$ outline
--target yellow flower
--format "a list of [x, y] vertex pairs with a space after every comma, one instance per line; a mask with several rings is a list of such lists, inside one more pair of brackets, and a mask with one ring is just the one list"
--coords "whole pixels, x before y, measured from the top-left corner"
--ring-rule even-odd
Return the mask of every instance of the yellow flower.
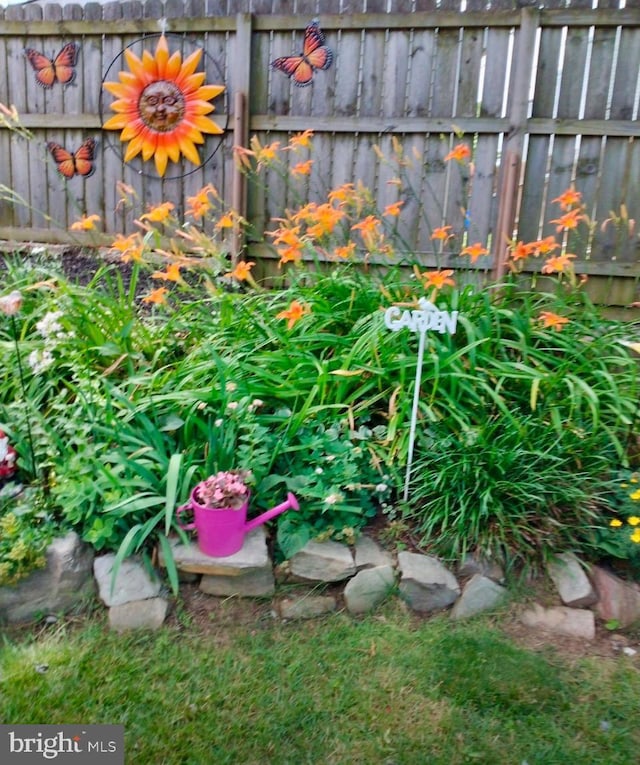
[[128, 143], [124, 159], [126, 163], [141, 153], [144, 162], [153, 157], [158, 175], [164, 176], [168, 161], [177, 163], [182, 155], [195, 166], [201, 165], [196, 144], [204, 143], [203, 134], [220, 134], [224, 131], [206, 115], [215, 110], [210, 101], [224, 92], [225, 87], [217, 85], [204, 85], [205, 72], [196, 72], [204, 50], [198, 49], [183, 61], [181, 51], [169, 52], [166, 36], [161, 35], [153, 55], [146, 49], [140, 59], [129, 48], [125, 49], [124, 56], [129, 69], [118, 73], [119, 82], [106, 82], [103, 88], [116, 97], [109, 107], [116, 113], [102, 125], [105, 130], [121, 130], [120, 140]]
[[620, 527], [624, 524], [618, 519], [613, 519], [609, 522], [610, 527], [616, 527], [614, 528]]
[[280, 312], [276, 316], [277, 319], [287, 319], [287, 328], [291, 329], [297, 321], [298, 321], [306, 314], [310, 313], [310, 308], [296, 300], [293, 300], [290, 304], [289, 308]]
[[296, 134], [292, 136], [289, 142], [290, 148], [294, 149], [301, 148], [311, 148], [311, 139], [314, 135], [314, 131], [310, 129], [304, 131]]
[[101, 216], [95, 214], [88, 216], [84, 216], [70, 225], [70, 230], [75, 231], [84, 231], [95, 230], [95, 224], [101, 220]]
[[627, 519], [628, 524], [635, 527], [639, 525], [640, 523], [640, 517], [634, 516], [632, 516]]
[[171, 212], [174, 208], [174, 204], [170, 202], [164, 202], [149, 209], [149, 211], [141, 216], [140, 219], [142, 221], [146, 220], [150, 222], [157, 222], [161, 223], [166, 221], [170, 217]]
[[221, 216], [217, 223], [216, 222], [215, 228], [219, 230], [228, 229], [232, 229], [234, 226], [234, 222], [233, 217], [231, 213], [226, 213]]
[[635, 501], [640, 500], [640, 488], [629, 495], [631, 499]]
[[640, 528], [636, 528], [630, 536], [630, 540], [636, 544], [640, 544]]

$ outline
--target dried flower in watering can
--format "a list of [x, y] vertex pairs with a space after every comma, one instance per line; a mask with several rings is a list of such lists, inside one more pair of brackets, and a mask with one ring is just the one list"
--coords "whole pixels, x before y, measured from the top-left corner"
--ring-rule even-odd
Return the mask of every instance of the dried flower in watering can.
[[246, 471], [221, 471], [198, 484], [196, 491], [196, 496], [199, 503], [210, 508], [240, 509], [249, 498], [249, 488], [246, 482], [250, 479], [250, 473]]

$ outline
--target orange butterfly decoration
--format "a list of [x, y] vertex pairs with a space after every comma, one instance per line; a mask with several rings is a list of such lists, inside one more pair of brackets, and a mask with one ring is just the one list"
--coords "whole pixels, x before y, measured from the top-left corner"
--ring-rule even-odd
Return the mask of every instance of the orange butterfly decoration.
[[65, 179], [70, 179], [77, 175], [88, 177], [94, 173], [95, 167], [93, 163], [96, 145], [95, 138], [88, 138], [81, 145], [75, 153], [70, 152], [60, 145], [54, 142], [47, 142], [47, 148], [56, 162], [57, 170]]
[[329, 68], [333, 60], [333, 51], [325, 44], [325, 34], [320, 30], [318, 20], [314, 19], [306, 28], [304, 33], [303, 50], [299, 55], [281, 57], [274, 60], [271, 64], [272, 68], [283, 72], [293, 80], [294, 84], [300, 87], [305, 87], [311, 84], [314, 72], [319, 69], [324, 70]]
[[75, 69], [79, 46], [76, 42], [66, 43], [55, 58], [51, 59], [33, 48], [26, 48], [24, 52], [35, 73], [36, 82], [45, 89], [51, 89], [56, 82], [66, 85], [72, 83], [77, 73]]

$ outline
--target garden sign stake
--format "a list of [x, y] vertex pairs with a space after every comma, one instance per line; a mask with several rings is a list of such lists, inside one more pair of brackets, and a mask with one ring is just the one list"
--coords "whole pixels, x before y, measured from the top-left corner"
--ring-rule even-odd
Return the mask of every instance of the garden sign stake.
[[409, 442], [403, 499], [406, 503], [408, 498], [414, 447], [422, 370], [424, 353], [426, 332], [431, 329], [440, 333], [455, 334], [458, 316], [458, 311], [446, 311], [438, 309], [435, 305], [425, 298], [418, 300], [419, 309], [403, 309], [398, 306], [390, 306], [385, 313], [385, 325], [393, 331], [398, 331], [404, 328], [420, 333], [410, 428]]

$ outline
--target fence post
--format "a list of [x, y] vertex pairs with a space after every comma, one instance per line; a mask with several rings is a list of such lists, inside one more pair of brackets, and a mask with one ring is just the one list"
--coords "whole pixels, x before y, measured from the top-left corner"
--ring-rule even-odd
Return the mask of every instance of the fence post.
[[[234, 98], [233, 139], [234, 145], [247, 146], [248, 142], [248, 115], [249, 93], [251, 77], [251, 51], [252, 19], [250, 14], [238, 13], [236, 17], [236, 56], [233, 65], [237, 80], [237, 88]], [[246, 176], [240, 171], [238, 164], [234, 162], [232, 196], [232, 206], [237, 215], [246, 220], [247, 214]], [[231, 257], [234, 267], [237, 262], [244, 246], [243, 226], [236, 220], [234, 226]]]
[[509, 116], [510, 128], [503, 145], [498, 187], [498, 211], [496, 229], [492, 245], [493, 267], [493, 278], [498, 281], [504, 274], [506, 263], [508, 243], [512, 238], [518, 207], [523, 148], [527, 125], [528, 105], [534, 59], [536, 39], [539, 22], [539, 10], [524, 7], [521, 11], [514, 70], [511, 80], [509, 103], [510, 107]]

